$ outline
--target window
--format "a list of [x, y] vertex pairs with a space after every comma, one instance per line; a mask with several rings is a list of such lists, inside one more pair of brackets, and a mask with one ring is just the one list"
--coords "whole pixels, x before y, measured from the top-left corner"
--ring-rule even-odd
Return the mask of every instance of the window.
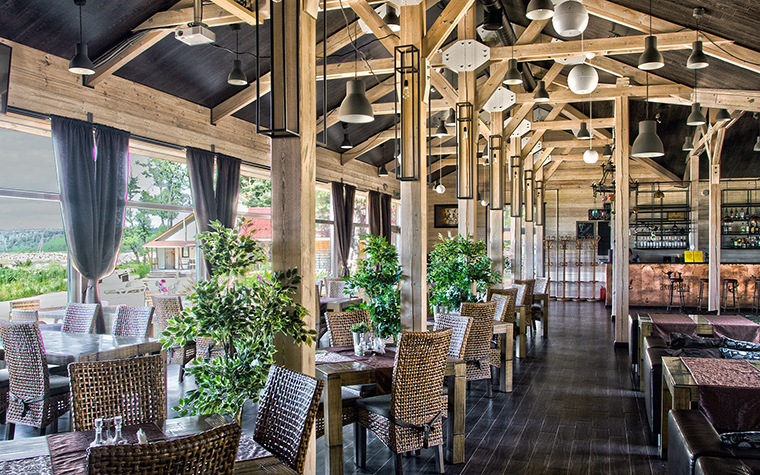
[[321, 184], [317, 184], [316, 191], [316, 226], [315, 235], [316, 245], [315, 249], [316, 255], [315, 269], [316, 279], [321, 279], [327, 277], [333, 277], [336, 273], [333, 263], [336, 262], [334, 242], [334, 222], [332, 218], [331, 195], [331, 191], [329, 187]]

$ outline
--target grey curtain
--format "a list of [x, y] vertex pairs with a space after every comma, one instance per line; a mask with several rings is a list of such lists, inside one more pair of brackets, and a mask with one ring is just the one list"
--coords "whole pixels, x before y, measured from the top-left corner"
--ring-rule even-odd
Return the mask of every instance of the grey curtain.
[[347, 266], [351, 243], [353, 224], [355, 188], [354, 186], [333, 182], [332, 187], [333, 211], [335, 218], [335, 225], [338, 248], [338, 257], [341, 268], [340, 276], [347, 276], [349, 272]]
[[[236, 210], [240, 184], [240, 176], [241, 160], [233, 157], [204, 150], [188, 147], [186, 153], [195, 217], [199, 231], [206, 232], [210, 231], [209, 222], [219, 220], [225, 227], [232, 228], [235, 223]], [[214, 176], [215, 160], [216, 162], [216, 181]], [[208, 270], [208, 262], [205, 266]]]
[[390, 244], [391, 240], [391, 196], [377, 191], [370, 191], [368, 203], [368, 216], [370, 228], [370, 233], [376, 236], [383, 236]]
[[[83, 299], [85, 303], [100, 303], [98, 281], [114, 271], [123, 233], [129, 173], [128, 157], [129, 133], [124, 131], [73, 119], [54, 116], [50, 119], [59, 186], [63, 221], [69, 252], [74, 266], [88, 282]], [[106, 333], [102, 308], [96, 320], [96, 333]]]

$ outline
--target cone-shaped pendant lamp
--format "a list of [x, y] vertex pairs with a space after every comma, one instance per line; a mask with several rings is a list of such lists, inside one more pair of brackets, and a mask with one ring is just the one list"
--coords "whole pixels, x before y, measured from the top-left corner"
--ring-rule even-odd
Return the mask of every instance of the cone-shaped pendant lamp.
[[760, 152], [760, 134], [757, 138], [757, 140], [755, 146], [753, 147], [753, 151], [758, 152]]
[[456, 126], [456, 114], [453, 108], [450, 108], [447, 117], [445, 121], [445, 126], [449, 127], [453, 127]]
[[687, 68], [692, 69], [702, 69], [708, 67], [709, 65], [708, 59], [706, 55], [703, 51], [703, 44], [701, 40], [693, 42], [692, 52], [687, 61]]
[[610, 144], [606, 144], [603, 150], [602, 156], [605, 158], [613, 157], [612, 156], [613, 152], [612, 147]]
[[368, 123], [374, 121], [374, 115], [372, 105], [368, 100], [365, 93], [365, 86], [363, 81], [359, 79], [350, 79], [346, 84], [346, 89], [347, 93], [340, 107], [339, 112], [338, 119], [343, 122], [350, 123]]
[[576, 137], [579, 139], [584, 140], [590, 140], [592, 136], [585, 122], [581, 122], [580, 129]]
[[551, 99], [547, 90], [546, 91], [545, 81], [543, 80], [539, 80], [536, 88], [534, 94], [534, 101], [539, 102], [547, 102]]
[[657, 134], [657, 123], [653, 120], [645, 120], [639, 122], [639, 134], [633, 144], [631, 151], [631, 156], [635, 158], [647, 158], [660, 157], [664, 155], [664, 149], [663, 144]]
[[639, 59], [638, 68], [642, 70], [654, 70], [662, 68], [664, 65], [663, 57], [657, 48], [657, 37], [649, 35], [645, 39], [645, 49]]
[[730, 115], [726, 109], [722, 109], [717, 113], [715, 118], [716, 122], [727, 122], [731, 120], [731, 116]]
[[503, 82], [506, 85], [518, 85], [522, 84], [523, 80], [521, 75], [517, 67], [517, 60], [513, 58], [508, 60], [509, 68], [507, 73]]
[[235, 59], [233, 62], [233, 70], [229, 73], [227, 81], [229, 85], [244, 86], [248, 85], [247, 77], [242, 69], [242, 63], [239, 59], [239, 32], [241, 28], [239, 24], [234, 24], [230, 26], [236, 33], [236, 42]]
[[386, 3], [387, 7], [387, 12], [385, 16], [384, 15], [384, 20], [387, 25], [391, 31], [396, 32], [400, 32], [400, 20], [398, 15], [393, 7]]
[[389, 174], [384, 163], [379, 167], [378, 172], [378, 176], [381, 177], [387, 177]]
[[74, 74], [91, 75], [95, 73], [95, 68], [88, 56], [88, 48], [87, 44], [83, 42], [82, 13], [82, 7], [86, 4], [86, 0], [74, 0], [75, 5], [79, 6], [79, 19], [80, 33], [79, 41], [75, 46], [75, 54], [70, 61], [68, 70]]
[[693, 142], [691, 136], [687, 135], [685, 138], [684, 143], [682, 147], [682, 151], [691, 151], [694, 149]]
[[551, 19], [554, 14], [554, 3], [550, 0], [531, 0], [527, 6], [526, 17], [531, 20], [544, 20]]
[[449, 134], [447, 130], [443, 119], [439, 119], [439, 124], [434, 134], [435, 137], [439, 137], [440, 138], [449, 136]]
[[691, 112], [687, 119], [687, 126], [698, 126], [706, 124], [706, 118], [701, 112], [701, 106], [699, 102], [694, 102], [692, 105]]

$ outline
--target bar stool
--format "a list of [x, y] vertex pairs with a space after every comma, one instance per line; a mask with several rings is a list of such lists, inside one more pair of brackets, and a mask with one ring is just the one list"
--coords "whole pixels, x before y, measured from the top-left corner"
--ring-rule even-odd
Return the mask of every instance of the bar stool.
[[700, 278], [700, 284], [698, 301], [698, 305], [697, 309], [701, 312], [702, 311], [703, 301], [703, 294], [705, 286], [709, 287], [709, 279], [707, 278]]
[[752, 279], [755, 285], [754, 287], [753, 302], [752, 312], [760, 312], [760, 277], [753, 277]]
[[[723, 311], [727, 311], [730, 307], [734, 311], [738, 312], [738, 308], [736, 304], [736, 290], [738, 286], [738, 279], [723, 279], [723, 285], [721, 297], [722, 302], [721, 307]], [[730, 293], [732, 297], [732, 304], [729, 308], [728, 303], [728, 294]]]
[[667, 312], [670, 313], [672, 308], [674, 290], [677, 290], [679, 298], [679, 312], [683, 312], [685, 306], [684, 301], [683, 279], [681, 273], [671, 272], [667, 272], [669, 279], [669, 294], [668, 299]]

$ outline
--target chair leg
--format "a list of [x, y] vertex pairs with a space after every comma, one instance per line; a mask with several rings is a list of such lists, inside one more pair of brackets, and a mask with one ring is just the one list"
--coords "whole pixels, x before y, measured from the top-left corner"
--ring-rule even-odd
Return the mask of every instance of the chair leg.
[[38, 435], [40, 436], [44, 436], [46, 433], [47, 426], [43, 427], [40, 427], [38, 430]]
[[366, 463], [366, 447], [367, 429], [359, 423], [355, 421], [354, 426], [354, 437], [355, 465], [365, 469]]
[[58, 423], [59, 419], [56, 419], [52, 422], [51, 427], [51, 433], [58, 433], [59, 429], [58, 428]]
[[487, 398], [492, 398], [493, 396], [493, 388], [492, 390], [493, 384], [493, 380], [492, 378], [490, 379], [483, 380], [486, 382], [487, 388]]
[[394, 461], [394, 469], [396, 474], [399, 475], [403, 475], [403, 462], [402, 455], [400, 454], [395, 454]]
[[184, 363], [180, 365], [178, 381], [181, 383], [184, 381], [184, 371], [185, 373]]
[[422, 450], [418, 449], [414, 451], [414, 456], [419, 456], [421, 455], [421, 451]]
[[15, 424], [11, 423], [7, 423], [6, 425], [5, 432], [5, 440], [11, 440], [14, 438], [15, 430]]
[[435, 452], [436, 466], [439, 474], [445, 473], [444, 466], [443, 445], [441, 444], [434, 448]]

